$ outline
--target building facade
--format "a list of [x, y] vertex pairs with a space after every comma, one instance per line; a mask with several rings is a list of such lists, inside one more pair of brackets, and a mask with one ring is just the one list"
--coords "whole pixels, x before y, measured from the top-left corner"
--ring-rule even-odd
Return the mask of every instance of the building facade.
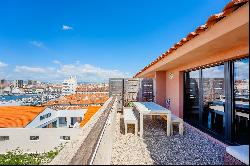
[[13, 80], [13, 85], [14, 87], [23, 88], [24, 82], [23, 80], [15, 80], [14, 82]]
[[77, 85], [77, 81], [76, 77], [70, 76], [70, 78], [66, 80], [64, 80], [62, 84], [63, 84], [62, 90], [62, 94], [65, 95], [75, 94], [76, 92]]
[[238, 2], [232, 2], [227, 5], [221, 13], [211, 16], [206, 23], [189, 34], [179, 42], [145, 68], [134, 76], [138, 78], [154, 78], [156, 82], [156, 102], [165, 107], [166, 105], [166, 100], [170, 100], [170, 108], [172, 113], [182, 118], [188, 123], [200, 129], [225, 142], [235, 144], [249, 144], [249, 49], [249, 5], [248, 1], [240, 1]]

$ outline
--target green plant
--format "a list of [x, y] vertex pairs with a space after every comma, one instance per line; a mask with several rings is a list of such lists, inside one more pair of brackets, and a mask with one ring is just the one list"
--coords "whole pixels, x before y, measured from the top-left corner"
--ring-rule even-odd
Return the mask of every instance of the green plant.
[[19, 148], [16, 149], [8, 152], [5, 154], [0, 155], [0, 165], [39, 165], [48, 163], [61, 151], [64, 146], [61, 143], [60, 146], [56, 147], [55, 149], [50, 151], [46, 153], [40, 153], [42, 154], [37, 153], [33, 153], [31, 154], [25, 153]]
[[128, 105], [128, 107], [134, 107], [134, 103], [133, 102], [129, 102]]

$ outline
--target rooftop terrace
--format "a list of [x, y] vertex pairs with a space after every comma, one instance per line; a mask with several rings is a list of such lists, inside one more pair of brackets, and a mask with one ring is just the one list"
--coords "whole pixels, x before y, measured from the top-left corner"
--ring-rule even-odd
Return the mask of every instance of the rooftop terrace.
[[185, 123], [184, 126], [184, 134], [181, 136], [174, 127], [174, 133], [169, 138], [166, 133], [166, 121], [160, 118], [152, 120], [150, 116], [144, 118], [144, 136], [141, 138], [133, 133], [134, 127], [128, 127], [128, 134], [125, 134], [123, 116], [121, 113], [117, 113], [118, 103], [116, 98], [110, 98], [104, 105], [84, 126], [77, 140], [72, 140], [59, 154], [50, 164], [71, 164], [75, 165], [90, 164], [134, 165], [163, 165], [170, 165], [174, 164], [183, 165], [201, 165], [223, 165], [226, 151], [226, 145], [211, 137], [197, 129]]
[[[144, 131], [145, 131], [143, 139], [140, 139], [139, 135], [137, 136], [131, 133], [124, 135], [124, 126], [123, 119], [121, 114], [117, 114], [116, 123], [116, 129], [115, 140], [113, 146], [112, 159], [111, 164], [116, 165], [157, 165], [221, 165], [224, 163], [225, 147], [222, 143], [219, 143], [210, 139], [203, 134], [187, 124], [184, 125], [184, 135], [182, 136], [175, 132], [173, 136], [167, 137], [166, 132], [166, 125], [164, 120], [152, 120], [150, 117], [146, 118], [144, 122], [145, 126]], [[129, 128], [130, 132], [132, 132], [133, 128]]]

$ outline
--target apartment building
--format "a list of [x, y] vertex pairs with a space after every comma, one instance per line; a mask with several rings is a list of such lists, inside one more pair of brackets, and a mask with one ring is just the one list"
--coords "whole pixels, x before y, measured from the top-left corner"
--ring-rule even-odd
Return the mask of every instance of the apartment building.
[[70, 78], [63, 81], [62, 94], [65, 95], [74, 94], [76, 93], [77, 81], [76, 77], [70, 76]]

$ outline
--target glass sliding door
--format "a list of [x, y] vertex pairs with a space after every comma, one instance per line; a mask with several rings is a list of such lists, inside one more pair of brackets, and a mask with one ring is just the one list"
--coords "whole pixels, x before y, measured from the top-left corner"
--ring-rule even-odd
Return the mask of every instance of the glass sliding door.
[[203, 97], [203, 101], [202, 120], [202, 125], [206, 128], [223, 137], [224, 137], [225, 125], [225, 98], [224, 77], [224, 65], [219, 65], [221, 66], [216, 66], [203, 69], [202, 70], [202, 75]]
[[184, 120], [194, 126], [223, 141], [228, 143], [249, 145], [249, 58], [243, 58], [238, 60], [231, 60], [219, 65], [209, 67], [189, 72], [185, 72], [184, 77], [185, 82], [184, 85]]
[[233, 130], [234, 128], [234, 136], [235, 142], [239, 143], [240, 144], [249, 144], [249, 60], [247, 57], [246, 59], [242, 59], [234, 62], [234, 110], [233, 108], [234, 125]]
[[185, 117], [184, 115], [185, 120], [193, 124], [198, 124], [199, 120], [199, 70], [195, 70], [197, 71], [193, 71], [185, 73], [185, 113], [184, 111]]

